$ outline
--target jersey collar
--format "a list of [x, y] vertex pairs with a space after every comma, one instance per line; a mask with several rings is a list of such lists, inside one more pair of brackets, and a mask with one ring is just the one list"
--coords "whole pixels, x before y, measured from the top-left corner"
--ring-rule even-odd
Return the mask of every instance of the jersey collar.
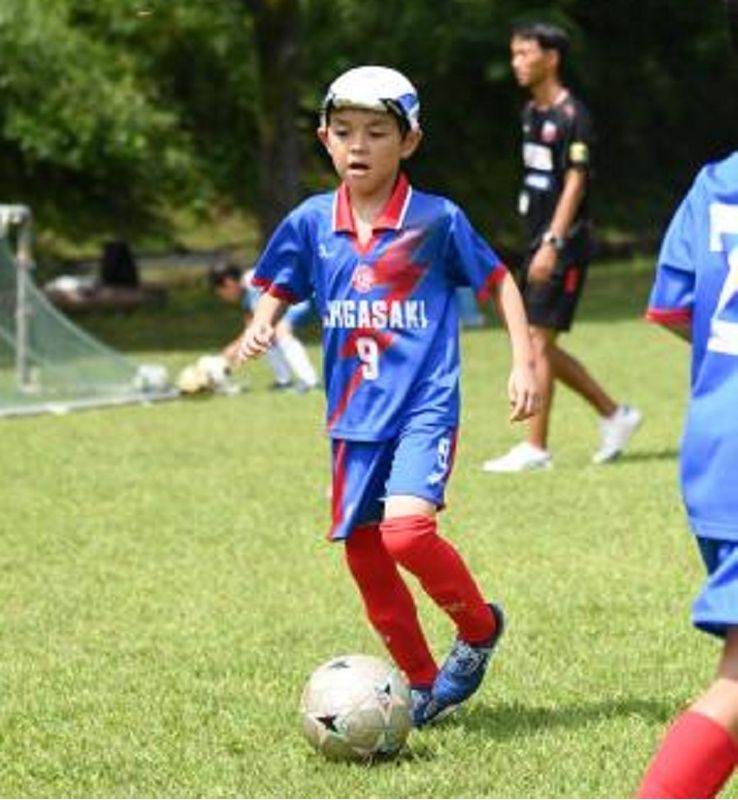
[[570, 96], [569, 90], [565, 87], [561, 87], [561, 88], [550, 104], [541, 105], [537, 104], [535, 100], [531, 99], [528, 104], [528, 106], [538, 111], [547, 111], [563, 104]]
[[[382, 211], [373, 224], [373, 230], [398, 230], [402, 227], [412, 193], [412, 189], [405, 175], [401, 172], [398, 176], [393, 192]], [[348, 189], [343, 182], [337, 191], [334, 199], [333, 218], [333, 228], [335, 232], [347, 232], [355, 235], [356, 231]]]

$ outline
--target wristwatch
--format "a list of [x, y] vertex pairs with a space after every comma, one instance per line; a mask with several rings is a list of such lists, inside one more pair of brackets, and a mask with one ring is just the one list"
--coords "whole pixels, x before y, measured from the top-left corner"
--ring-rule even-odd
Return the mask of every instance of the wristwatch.
[[565, 242], [563, 237], [559, 236], [549, 229], [543, 233], [541, 240], [541, 244], [551, 244], [557, 252], [562, 250]]

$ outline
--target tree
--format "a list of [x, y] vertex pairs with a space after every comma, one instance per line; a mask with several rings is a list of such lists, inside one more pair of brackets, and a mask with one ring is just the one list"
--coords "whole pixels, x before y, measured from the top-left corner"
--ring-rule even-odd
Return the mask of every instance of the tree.
[[298, 125], [301, 69], [302, 63], [301, 12], [299, 0], [243, 0], [253, 17], [254, 36], [257, 59], [259, 141], [259, 219], [263, 237], [268, 236], [279, 221], [298, 201], [300, 182], [300, 133]]
[[159, 106], [154, 86], [138, 71], [135, 57], [107, 41], [88, 35], [84, 25], [85, 10], [57, 0], [6, 0], [0, 11], [0, 83], [4, 100], [0, 106], [1, 158], [6, 192], [12, 187], [16, 198], [43, 209], [45, 219], [53, 224], [74, 223], [81, 226], [91, 210], [94, 217], [140, 219], [138, 212], [171, 192], [179, 191], [190, 175], [187, 134], [178, 128], [176, 115], [168, 108]]

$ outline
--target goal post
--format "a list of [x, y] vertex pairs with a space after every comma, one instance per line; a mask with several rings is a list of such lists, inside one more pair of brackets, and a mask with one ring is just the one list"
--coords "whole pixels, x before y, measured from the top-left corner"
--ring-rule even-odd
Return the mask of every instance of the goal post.
[[177, 396], [177, 392], [169, 384], [164, 368], [157, 365], [141, 365], [93, 337], [57, 309], [35, 283], [32, 235], [34, 218], [28, 206], [0, 204], [0, 417], [49, 412], [60, 413], [76, 409], [166, 399]]
[[20, 391], [27, 391], [30, 387], [30, 370], [28, 358], [28, 326], [29, 322], [28, 295], [28, 284], [31, 278], [32, 260], [32, 217], [29, 207], [22, 205], [0, 205], [0, 237], [8, 242], [14, 228], [16, 233], [16, 258], [15, 341], [15, 367], [17, 384]]

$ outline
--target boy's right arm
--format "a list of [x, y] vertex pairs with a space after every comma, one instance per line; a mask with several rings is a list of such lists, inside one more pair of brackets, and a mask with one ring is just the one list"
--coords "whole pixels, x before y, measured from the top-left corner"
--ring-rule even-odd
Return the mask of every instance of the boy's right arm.
[[262, 356], [274, 343], [276, 326], [289, 304], [284, 300], [265, 292], [260, 297], [254, 311], [252, 320], [246, 327], [238, 342], [238, 347], [235, 354], [237, 363]]

